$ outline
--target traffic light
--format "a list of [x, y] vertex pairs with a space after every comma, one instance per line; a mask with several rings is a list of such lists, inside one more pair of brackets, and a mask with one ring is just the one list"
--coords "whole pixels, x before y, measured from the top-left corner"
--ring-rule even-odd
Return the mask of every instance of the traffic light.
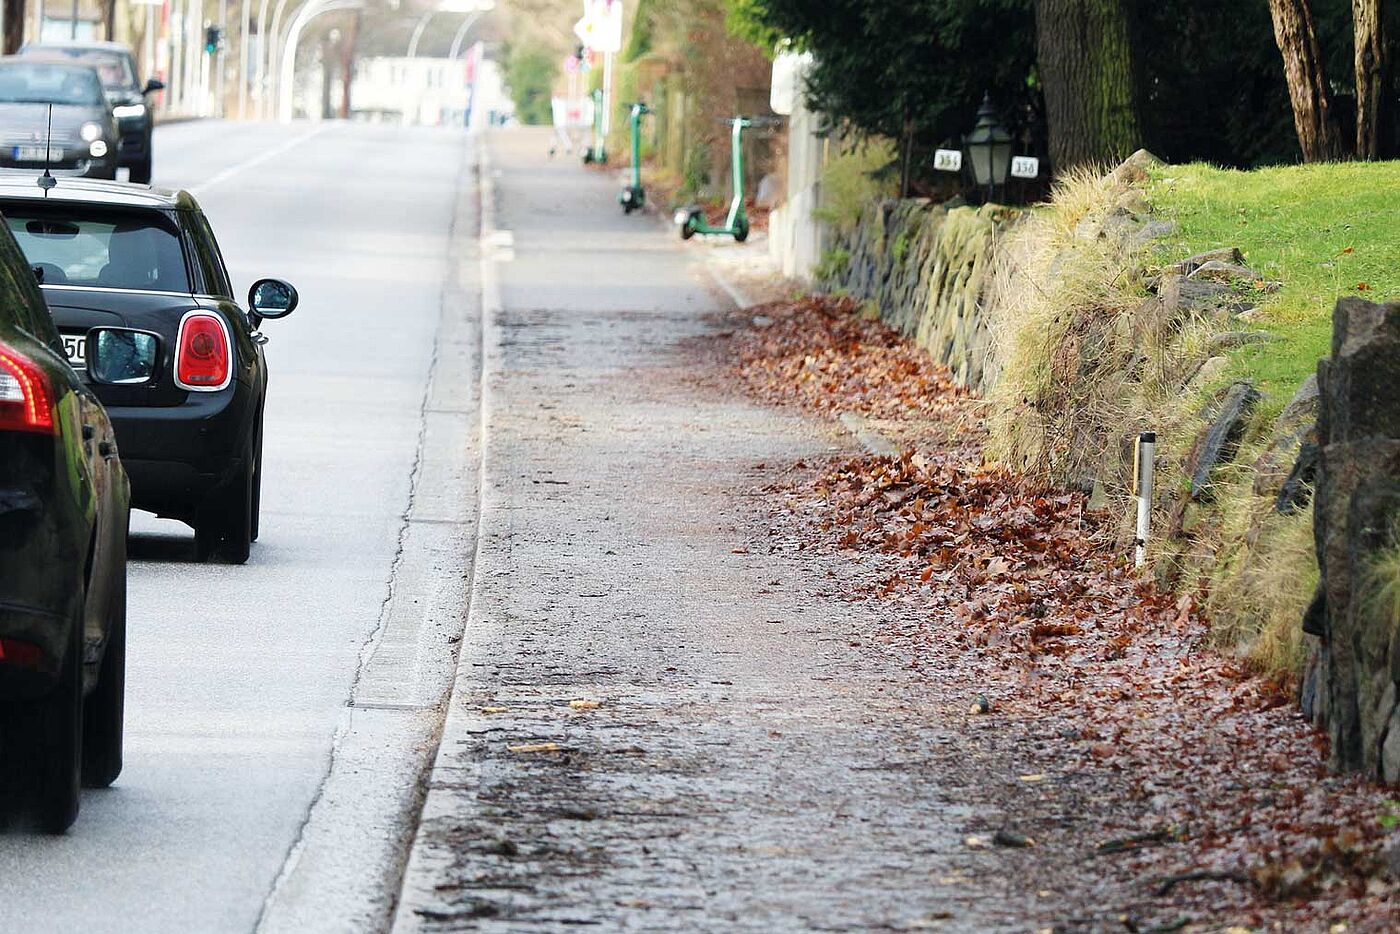
[[221, 26], [211, 25], [206, 27], [205, 33], [204, 51], [211, 56], [223, 48], [224, 38], [224, 30]]

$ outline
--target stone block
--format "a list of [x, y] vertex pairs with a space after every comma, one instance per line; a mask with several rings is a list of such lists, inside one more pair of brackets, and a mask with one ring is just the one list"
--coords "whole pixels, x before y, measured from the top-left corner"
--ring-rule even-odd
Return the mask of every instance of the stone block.
[[1196, 442], [1189, 461], [1190, 485], [1190, 498], [1199, 501], [1208, 498], [1211, 475], [1218, 465], [1234, 458], [1248, 422], [1261, 396], [1248, 381], [1237, 381], [1227, 388], [1214, 408], [1213, 420]]
[[1388, 610], [1369, 598], [1374, 557], [1394, 544], [1395, 524], [1400, 515], [1400, 395], [1394, 392], [1400, 333], [1400, 304], [1379, 305], [1347, 298], [1336, 304], [1332, 355], [1318, 367], [1318, 439], [1320, 451], [1313, 521], [1322, 582], [1305, 628], [1320, 635], [1316, 662], [1321, 667], [1313, 716], [1332, 738], [1333, 766], [1388, 780], [1400, 779], [1400, 725], [1396, 714], [1397, 683], [1400, 679], [1400, 631]]

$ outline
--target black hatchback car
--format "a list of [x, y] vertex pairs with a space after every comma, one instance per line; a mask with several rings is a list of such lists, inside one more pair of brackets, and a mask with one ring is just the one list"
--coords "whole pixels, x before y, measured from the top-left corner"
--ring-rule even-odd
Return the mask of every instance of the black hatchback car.
[[120, 134], [119, 165], [129, 168], [129, 181], [142, 184], [151, 182], [153, 163], [153, 136], [154, 122], [148, 97], [166, 86], [159, 79], [151, 78], [143, 85], [138, 81], [135, 57], [129, 46], [115, 42], [48, 42], [41, 44], [26, 44], [18, 54], [23, 57], [76, 63], [91, 67], [96, 71], [110, 103]]
[[[65, 360], [63, 345], [23, 256], [8, 231], [0, 231], [0, 773], [7, 784], [0, 806], [28, 805], [45, 829], [62, 833], [77, 816], [80, 784], [106, 787], [121, 772], [126, 618], [126, 552], [130, 485], [121, 465], [113, 428], [99, 401]], [[96, 329], [91, 335], [95, 379], [115, 379], [134, 387], [148, 379], [157, 350], [157, 338], [127, 330]]]
[[263, 414], [268, 382], [261, 322], [290, 314], [298, 302], [296, 290], [281, 280], [265, 279], [252, 284], [247, 310], [237, 303], [214, 233], [194, 198], [187, 193], [116, 183], [63, 179], [46, 192], [31, 179], [0, 177], [0, 211], [33, 268], [74, 367], [84, 368], [89, 331], [102, 327], [129, 327], [156, 335], [162, 349], [151, 380], [132, 385], [100, 384], [94, 389], [112, 418], [131, 480], [133, 507], [191, 524], [200, 561], [218, 557], [236, 564], [245, 563], [259, 531]]

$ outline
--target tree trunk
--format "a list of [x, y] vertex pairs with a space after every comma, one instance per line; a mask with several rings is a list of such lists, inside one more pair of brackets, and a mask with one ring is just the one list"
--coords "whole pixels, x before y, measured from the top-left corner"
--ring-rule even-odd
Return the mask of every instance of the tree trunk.
[[1356, 129], [1356, 154], [1358, 158], [1372, 160], [1380, 158], [1387, 68], [1382, 0], [1352, 0], [1355, 41]]
[[1326, 81], [1321, 52], [1308, 0], [1269, 0], [1277, 45], [1282, 55], [1286, 80], [1294, 113], [1295, 127], [1304, 160], [1310, 162], [1336, 160], [1344, 156], [1339, 132], [1331, 111], [1331, 96]]
[[915, 132], [915, 125], [908, 106], [906, 103], [903, 112], [901, 148], [900, 198], [909, 198], [911, 181]]
[[25, 0], [0, 0], [3, 4], [4, 20], [3, 37], [0, 37], [0, 53], [7, 55], [16, 53], [24, 41], [24, 22], [26, 10]]
[[1142, 145], [1129, 19], [1125, 0], [1035, 0], [1038, 58], [1045, 99], [1051, 159], [1057, 171], [1083, 163], [1121, 160]]
[[349, 119], [352, 99], [351, 94], [355, 60], [362, 13], [358, 10], [353, 12], [342, 43], [341, 69], [343, 81], [339, 115], [341, 119]]

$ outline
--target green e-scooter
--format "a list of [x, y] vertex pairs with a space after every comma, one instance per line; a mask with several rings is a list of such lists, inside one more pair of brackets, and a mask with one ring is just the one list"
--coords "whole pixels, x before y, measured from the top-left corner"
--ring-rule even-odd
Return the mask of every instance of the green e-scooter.
[[593, 116], [593, 132], [594, 138], [593, 145], [585, 149], [583, 157], [583, 164], [606, 164], [607, 157], [602, 129], [602, 124], [604, 112], [603, 93], [602, 89], [596, 89], [591, 93], [594, 105]]
[[746, 117], [742, 115], [723, 121], [731, 126], [731, 140], [734, 195], [725, 223], [719, 227], [709, 224], [702, 209], [694, 205], [678, 210], [674, 216], [674, 221], [680, 229], [682, 239], [688, 240], [698, 233], [712, 235], [732, 235], [736, 241], [741, 243], [747, 240], [750, 230], [745, 201], [743, 130], [769, 121]]
[[633, 211], [642, 209], [645, 204], [646, 196], [642, 182], [641, 169], [641, 118], [650, 111], [645, 103], [639, 102], [632, 105], [630, 119], [632, 154], [632, 183], [624, 188], [619, 198], [625, 214], [630, 215]]

